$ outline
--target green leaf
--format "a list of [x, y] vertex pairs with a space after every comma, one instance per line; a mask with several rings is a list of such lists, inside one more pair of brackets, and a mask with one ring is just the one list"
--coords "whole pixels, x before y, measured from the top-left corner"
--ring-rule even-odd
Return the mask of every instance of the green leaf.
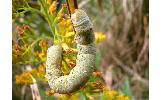
[[96, 54], [96, 67], [98, 70], [100, 66], [100, 62], [102, 54], [101, 50], [99, 50]]
[[80, 100], [89, 100], [89, 99], [83, 91], [80, 91]]
[[122, 92], [127, 96], [130, 98], [132, 98], [132, 94], [130, 86], [130, 83], [128, 77], [126, 77], [124, 84], [122, 87]]
[[56, 14], [57, 14], [61, 7], [61, 5], [64, 0], [58, 0], [58, 4], [56, 8]]

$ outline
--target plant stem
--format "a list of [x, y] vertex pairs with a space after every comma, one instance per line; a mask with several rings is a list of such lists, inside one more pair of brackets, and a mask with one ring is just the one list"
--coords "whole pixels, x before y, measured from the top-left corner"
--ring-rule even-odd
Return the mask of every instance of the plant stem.
[[78, 9], [78, 5], [77, 0], [74, 0], [74, 5], [75, 9]]
[[[49, 25], [50, 29], [52, 32], [54, 38], [55, 40], [55, 32], [54, 25], [56, 24], [53, 24], [51, 18], [48, 13], [47, 10], [46, 5], [43, 5], [47, 3], [43, 0], [39, 0], [45, 14], [44, 16], [46, 19]], [[54, 42], [53, 41], [53, 43], [54, 43]]]

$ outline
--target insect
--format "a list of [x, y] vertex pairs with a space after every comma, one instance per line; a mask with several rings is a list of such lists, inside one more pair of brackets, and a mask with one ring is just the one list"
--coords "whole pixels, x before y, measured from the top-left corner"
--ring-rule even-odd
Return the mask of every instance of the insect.
[[61, 45], [55, 45], [50, 47], [47, 51], [46, 72], [46, 77], [50, 87], [56, 92], [59, 93], [69, 93], [77, 91], [81, 86], [85, 85], [89, 78], [92, 74], [94, 70], [95, 60], [96, 51], [95, 42], [94, 44], [95, 37], [93, 31], [93, 27], [91, 22], [89, 18], [86, 13], [82, 10], [81, 9], [77, 9], [74, 14], [71, 15], [71, 19], [75, 30], [76, 32], [75, 36], [75, 40], [77, 44], [78, 53], [77, 55], [76, 66], [70, 71], [69, 75], [65, 75], [63, 76], [60, 68], [62, 59], [62, 49]]

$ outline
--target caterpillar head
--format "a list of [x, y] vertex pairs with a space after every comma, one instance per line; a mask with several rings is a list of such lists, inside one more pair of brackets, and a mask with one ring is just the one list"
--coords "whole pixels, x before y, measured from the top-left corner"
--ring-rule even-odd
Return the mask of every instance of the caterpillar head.
[[82, 10], [78, 9], [74, 11], [76, 12], [75, 13], [71, 15], [72, 22], [75, 29], [76, 33], [79, 33], [84, 32], [91, 29], [93, 27], [91, 22], [89, 18], [85, 12]]

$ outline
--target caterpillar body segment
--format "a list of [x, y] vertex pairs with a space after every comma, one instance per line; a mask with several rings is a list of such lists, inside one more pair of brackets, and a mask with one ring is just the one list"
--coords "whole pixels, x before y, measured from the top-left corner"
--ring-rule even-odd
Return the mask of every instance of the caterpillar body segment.
[[95, 55], [96, 53], [96, 51], [95, 44], [93, 43], [85, 45], [83, 45], [77, 44], [77, 48], [79, 52], [78, 51], [78, 55], [83, 54], [91, 54]]
[[69, 93], [77, 91], [82, 86], [86, 83], [94, 70], [95, 61], [96, 49], [94, 42], [95, 39], [94, 36], [92, 28], [92, 24], [89, 18], [86, 13], [82, 10], [78, 10], [80, 9], [76, 10], [74, 14], [71, 15], [72, 22], [74, 26], [75, 32], [76, 30], [75, 40], [77, 44], [78, 53], [76, 61], [76, 66], [70, 71], [69, 75], [66, 75], [62, 76], [62, 73], [60, 68], [61, 64], [62, 56], [62, 49], [61, 45], [58, 45], [50, 47], [47, 52], [46, 71], [46, 77], [48, 81], [49, 85], [55, 92], [60, 93]]
[[76, 32], [78, 33], [85, 32], [93, 28], [93, 27], [92, 23], [87, 15], [83, 10], [77, 9], [76, 9], [74, 14], [71, 15], [72, 22]]
[[52, 47], [48, 48], [47, 53], [46, 68], [46, 76], [44, 77], [46, 77], [48, 81], [52, 79], [54, 80], [61, 76], [62, 75], [61, 68], [62, 54], [62, 49], [61, 45], [58, 45], [54, 46], [50, 46]]
[[[93, 43], [93, 42], [95, 39], [95, 37], [93, 33], [92, 35], [93, 31], [94, 30], [90, 29], [88, 30], [84, 32], [85, 31], [79, 32], [76, 31], [75, 40], [77, 44], [80, 44], [85, 45]], [[74, 28], [75, 28], [75, 27], [74, 26]]]

